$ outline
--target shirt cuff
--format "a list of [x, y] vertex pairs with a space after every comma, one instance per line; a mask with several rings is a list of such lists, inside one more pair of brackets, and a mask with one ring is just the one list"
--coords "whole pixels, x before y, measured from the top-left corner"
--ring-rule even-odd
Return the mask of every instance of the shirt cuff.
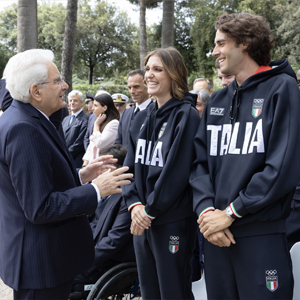
[[98, 204], [100, 202], [101, 198], [100, 192], [96, 184], [92, 183], [91, 184], [95, 189], [97, 194], [97, 198]]
[[82, 169], [79, 169], [78, 174], [79, 180], [81, 185], [84, 185], [88, 183], [83, 184], [81, 178], [80, 174], [81, 170]]

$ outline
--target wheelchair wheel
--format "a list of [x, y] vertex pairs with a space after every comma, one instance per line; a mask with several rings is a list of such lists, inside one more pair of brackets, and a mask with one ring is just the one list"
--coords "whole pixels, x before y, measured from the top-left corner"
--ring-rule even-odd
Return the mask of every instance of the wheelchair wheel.
[[98, 300], [105, 299], [107, 300], [136, 299], [140, 297], [140, 293], [136, 263], [134, 262], [130, 262], [128, 263], [122, 263], [114, 267], [101, 276], [92, 289], [89, 294], [87, 300]]

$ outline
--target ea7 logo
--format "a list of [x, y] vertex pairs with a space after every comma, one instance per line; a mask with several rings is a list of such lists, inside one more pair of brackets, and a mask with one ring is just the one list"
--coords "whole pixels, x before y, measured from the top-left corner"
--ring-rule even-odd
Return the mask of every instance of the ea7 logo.
[[223, 116], [224, 116], [224, 108], [211, 107], [210, 111], [210, 115]]

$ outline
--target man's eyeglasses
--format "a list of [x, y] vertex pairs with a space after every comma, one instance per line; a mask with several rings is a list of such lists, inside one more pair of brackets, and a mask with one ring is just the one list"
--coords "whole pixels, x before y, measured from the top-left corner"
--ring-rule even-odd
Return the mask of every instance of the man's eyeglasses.
[[60, 76], [59, 78], [53, 81], [48, 82], [44, 82], [38, 84], [40, 85], [47, 84], [49, 83], [60, 84], [62, 86], [64, 81]]
[[300, 80], [297, 80], [298, 85], [300, 86]]

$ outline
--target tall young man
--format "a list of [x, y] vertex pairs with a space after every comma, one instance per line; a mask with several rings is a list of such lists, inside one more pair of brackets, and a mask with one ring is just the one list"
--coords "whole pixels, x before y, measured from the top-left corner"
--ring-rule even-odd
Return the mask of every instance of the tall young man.
[[285, 219], [289, 213], [291, 200], [300, 175], [300, 144], [299, 131], [300, 95], [294, 72], [286, 59], [271, 62], [271, 51], [274, 45], [274, 40], [270, 33], [269, 25], [264, 18], [246, 13], [239, 14], [226, 14], [217, 18], [215, 26], [216, 30], [215, 45], [213, 55], [219, 60], [221, 73], [235, 75], [235, 82], [213, 94], [203, 115], [195, 143], [197, 158], [190, 181], [194, 189], [194, 207], [199, 217], [198, 222], [205, 239], [204, 246], [205, 273], [208, 299], [292, 299], [293, 289], [293, 280], [290, 256], [287, 248], [285, 232]]

